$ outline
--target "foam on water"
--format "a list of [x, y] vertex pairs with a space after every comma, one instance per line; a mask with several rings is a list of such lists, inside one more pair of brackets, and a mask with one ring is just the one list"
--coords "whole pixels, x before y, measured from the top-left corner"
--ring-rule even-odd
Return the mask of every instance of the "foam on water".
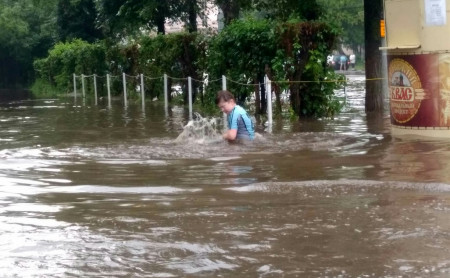
[[55, 186], [47, 189], [52, 192], [67, 193], [95, 193], [110, 194], [114, 193], [135, 194], [169, 194], [180, 193], [197, 192], [202, 189], [182, 189], [177, 187], [169, 186], [159, 186], [137, 187], [127, 187], [105, 186], [81, 185], [79, 186], [69, 186], [71, 187], [63, 186]]
[[[38, 168], [45, 169], [55, 165], [69, 165], [84, 163], [84, 159], [93, 159], [98, 163], [110, 165], [135, 165], [133, 164], [159, 166], [167, 164], [169, 159], [187, 159], [208, 158], [213, 161], [228, 160], [232, 157], [240, 157], [244, 154], [266, 154], [279, 153], [302, 150], [327, 151], [352, 153], [354, 149], [358, 151], [366, 144], [370, 144], [378, 134], [372, 135], [368, 134], [363, 138], [342, 132], [315, 132], [283, 133], [275, 135], [268, 133], [256, 133], [254, 142], [250, 144], [230, 144], [222, 139], [222, 123], [220, 118], [203, 118], [199, 113], [185, 125], [177, 137], [148, 137], [129, 140], [125, 142], [121, 141], [106, 142], [97, 141], [74, 144], [63, 144], [55, 146], [42, 146], [38, 144], [23, 147], [0, 150], [0, 158], [4, 158], [0, 168], [6, 170], [10, 169], [27, 171]], [[52, 167], [58, 171], [59, 167]]]
[[256, 134], [254, 142], [250, 144], [230, 144], [221, 138], [219, 126], [215, 123], [217, 119], [208, 119], [199, 117], [194, 120], [190, 121], [183, 129], [177, 138], [160, 137], [132, 141], [134, 142], [105, 144], [89, 143], [80, 145], [53, 147], [43, 147], [39, 146], [9, 149], [0, 151], [1, 164], [0, 169], [10, 169], [27, 171], [31, 169], [44, 169], [51, 168], [58, 172], [58, 166], [65, 165], [83, 164], [85, 159], [93, 159], [98, 163], [109, 165], [148, 165], [159, 166], [168, 164], [167, 159], [200, 158], [208, 158], [214, 161], [225, 161], [240, 157], [244, 154], [263, 154], [279, 153], [309, 149], [315, 151], [327, 150], [332, 151], [343, 151], [350, 152], [354, 149], [361, 148], [356, 139], [349, 138], [345, 135], [326, 132], [318, 133], [302, 132], [304, 133], [281, 135], [276, 137], [268, 134]]
[[243, 186], [236, 186], [225, 188], [225, 190], [229, 190], [237, 192], [284, 192], [294, 188], [307, 188], [311, 190], [326, 191], [332, 192], [335, 189], [341, 188], [347, 191], [361, 189], [359, 190], [386, 188], [405, 190], [412, 190], [436, 193], [446, 193], [450, 192], [450, 184], [440, 183], [430, 183], [408, 182], [361, 180], [338, 179], [340, 180], [314, 180], [306, 181], [284, 182], [268, 182], [256, 183]]
[[215, 118], [207, 119], [209, 118], [204, 118], [199, 114], [195, 112], [195, 119], [189, 121], [187, 125], [183, 127], [183, 132], [179, 135], [175, 141], [178, 143], [193, 142], [200, 144], [216, 143], [217, 142], [223, 141], [220, 132], [218, 125], [218, 120]]

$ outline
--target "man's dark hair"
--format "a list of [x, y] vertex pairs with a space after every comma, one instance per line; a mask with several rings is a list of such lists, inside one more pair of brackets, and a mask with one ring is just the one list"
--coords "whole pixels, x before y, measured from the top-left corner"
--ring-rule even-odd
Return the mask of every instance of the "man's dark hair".
[[235, 98], [234, 96], [230, 91], [226, 90], [220, 90], [222, 91], [218, 91], [216, 98], [216, 105], [218, 105], [220, 101], [224, 101], [226, 102], [230, 100], [234, 100], [235, 102]]

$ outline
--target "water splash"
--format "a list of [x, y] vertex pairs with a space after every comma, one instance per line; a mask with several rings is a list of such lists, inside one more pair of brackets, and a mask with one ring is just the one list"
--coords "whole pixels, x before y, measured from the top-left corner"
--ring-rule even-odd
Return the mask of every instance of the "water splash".
[[220, 133], [218, 121], [216, 118], [203, 118], [200, 114], [196, 113], [194, 119], [189, 121], [187, 125], [183, 127], [183, 132], [176, 138], [175, 142], [179, 143], [186, 142], [192, 142], [202, 144], [214, 143], [218, 142], [223, 141]]

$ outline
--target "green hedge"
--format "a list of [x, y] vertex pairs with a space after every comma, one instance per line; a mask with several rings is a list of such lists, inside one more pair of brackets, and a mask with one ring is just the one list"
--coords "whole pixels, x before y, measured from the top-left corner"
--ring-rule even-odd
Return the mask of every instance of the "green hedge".
[[[279, 96], [282, 89], [290, 89], [292, 108], [297, 115], [318, 117], [331, 116], [341, 109], [333, 96], [333, 90], [338, 84], [321, 82], [327, 79], [335, 78], [326, 66], [326, 55], [331, 52], [336, 34], [330, 27], [323, 23], [311, 22], [278, 23], [272, 21], [246, 18], [233, 22], [218, 34], [196, 33], [177, 33], [165, 35], [144, 36], [124, 44], [112, 44], [107, 41], [92, 44], [79, 40], [58, 44], [49, 51], [48, 57], [35, 61], [34, 66], [39, 78], [40, 88], [44, 82], [63, 92], [72, 90], [72, 73], [89, 75], [93, 74], [104, 75], [108, 73], [119, 77], [124, 71], [127, 75], [136, 76], [141, 73], [150, 78], [160, 77], [165, 73], [177, 79], [170, 79], [170, 85], [179, 85], [186, 89], [187, 83], [184, 79], [190, 76], [197, 80], [210, 80], [206, 89], [201, 82], [194, 81], [194, 101], [200, 102], [203, 107], [214, 108], [215, 93], [221, 86], [221, 82], [211, 82], [225, 75], [230, 79], [243, 84], [254, 84], [262, 81], [265, 74], [271, 75], [274, 80], [291, 81], [313, 80], [317, 83], [297, 83], [281, 82], [275, 85], [277, 100], [277, 108], [281, 108]], [[255, 86], [245, 86], [228, 81], [228, 87], [237, 97], [239, 102], [244, 103], [251, 96], [255, 97], [258, 107], [256, 113], [264, 113], [264, 96], [260, 99]], [[146, 81], [146, 96], [161, 98], [163, 88], [161, 79]], [[121, 78], [115, 78], [113, 84], [113, 93], [121, 94]], [[130, 88], [134, 88], [138, 80], [129, 83]], [[187, 93], [183, 94], [183, 103], [187, 102]]]
[[72, 80], [73, 73], [78, 75], [82, 74], [89, 75], [94, 74], [102, 75], [106, 73], [108, 69], [107, 66], [104, 46], [102, 44], [98, 43], [91, 44], [81, 40], [75, 40], [65, 43], [58, 43], [50, 50], [48, 56], [45, 58], [36, 60], [34, 63], [34, 67], [40, 83], [44, 82], [49, 84], [62, 92], [66, 92], [70, 88], [72, 88]]

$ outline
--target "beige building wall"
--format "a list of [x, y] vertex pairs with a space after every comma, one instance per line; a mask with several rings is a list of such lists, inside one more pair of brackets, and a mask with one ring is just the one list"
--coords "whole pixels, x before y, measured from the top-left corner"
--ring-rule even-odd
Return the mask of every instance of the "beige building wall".
[[[390, 98], [392, 133], [404, 135], [410, 134], [439, 137], [450, 137], [450, 0], [385, 0], [386, 46], [381, 48], [387, 50], [389, 67], [388, 76]], [[398, 93], [412, 91], [411, 97], [407, 99], [407, 95]], [[402, 77], [403, 82], [396, 84], [396, 77]]]
[[393, 51], [404, 52], [405, 50], [408, 52], [415, 51], [423, 53], [426, 52], [433, 52], [437, 51], [450, 52], [450, 26], [449, 22], [450, 18], [450, 0], [443, 0], [446, 4], [445, 14], [446, 20], [446, 24], [442, 25], [433, 25], [427, 24], [426, 20], [427, 16], [425, 12], [427, 2], [429, 7], [434, 3], [433, 0], [385, 0], [386, 40], [386, 49]]

